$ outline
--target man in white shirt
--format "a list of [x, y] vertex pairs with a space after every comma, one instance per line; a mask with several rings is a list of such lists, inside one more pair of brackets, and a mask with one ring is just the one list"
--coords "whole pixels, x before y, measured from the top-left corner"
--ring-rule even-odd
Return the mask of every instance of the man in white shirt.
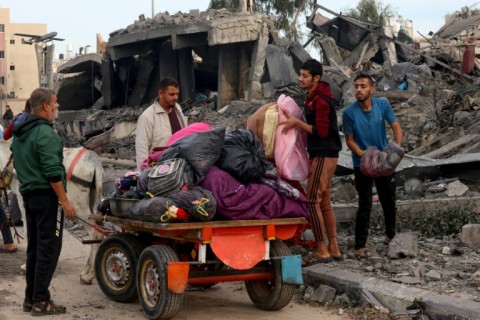
[[167, 77], [160, 81], [158, 95], [153, 104], [146, 109], [140, 116], [137, 123], [135, 147], [136, 151], [136, 160], [137, 168], [140, 172], [140, 167], [142, 163], [148, 156], [153, 148], [164, 146], [168, 140], [173, 134], [187, 125], [187, 117], [184, 116], [180, 106], [177, 102], [179, 95], [179, 87], [178, 83], [175, 79]]

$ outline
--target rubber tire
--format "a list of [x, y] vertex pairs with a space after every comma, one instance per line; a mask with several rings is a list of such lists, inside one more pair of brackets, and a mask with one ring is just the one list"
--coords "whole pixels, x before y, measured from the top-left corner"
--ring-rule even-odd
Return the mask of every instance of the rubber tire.
[[[137, 268], [136, 276], [136, 280], [138, 291], [138, 297], [143, 310], [149, 319], [157, 319], [166, 320], [175, 317], [180, 310], [184, 295], [173, 293], [168, 290], [167, 275], [167, 266], [168, 262], [178, 262], [179, 258], [175, 252], [171, 247], [163, 245], [153, 245], [146, 248], [140, 256]], [[156, 287], [148, 286], [156, 281]], [[156, 292], [148, 292], [148, 289], [153, 290]], [[151, 276], [156, 278], [152, 280]]]
[[[104, 294], [112, 300], [124, 303], [136, 300], [138, 296], [135, 278], [137, 264], [140, 255], [144, 247], [135, 235], [121, 233], [109, 236], [100, 243], [95, 259], [95, 272], [97, 281]], [[122, 264], [127, 267], [122, 268], [127, 271], [123, 276], [127, 279], [126, 283], [120, 285], [111, 280], [107, 275], [106, 268], [106, 264], [109, 257], [112, 257], [112, 254], [117, 254], [119, 259], [123, 259]]]
[[[251, 300], [257, 308], [264, 310], [280, 310], [289, 304], [293, 297], [296, 287], [294, 284], [287, 284], [282, 282], [281, 260], [279, 259], [262, 262], [268, 264], [268, 267], [273, 269], [274, 279], [272, 280], [249, 280], [245, 281], [247, 292]], [[289, 248], [280, 240], [275, 240], [270, 242], [270, 256], [273, 257], [288, 256], [292, 254]]]

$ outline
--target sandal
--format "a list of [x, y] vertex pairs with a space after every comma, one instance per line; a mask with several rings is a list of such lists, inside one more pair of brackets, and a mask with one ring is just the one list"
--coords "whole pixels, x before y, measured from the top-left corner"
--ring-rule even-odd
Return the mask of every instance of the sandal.
[[389, 245], [390, 243], [393, 239], [394, 238], [390, 238], [387, 236], [386, 235], [383, 242], [385, 245]]
[[0, 248], [0, 253], [16, 253], [18, 250], [18, 248], [10, 249], [5, 249], [1, 247]]
[[332, 261], [333, 260], [332, 257], [322, 257], [317, 253], [312, 253], [312, 254], [304, 256], [302, 259], [301, 264], [302, 267], [306, 267], [319, 263], [328, 263]]
[[31, 299], [29, 299], [25, 298], [23, 304], [23, 312], [31, 312], [33, 305], [33, 303]]
[[367, 259], [371, 257], [372, 255], [372, 253], [366, 248], [362, 248], [355, 250], [355, 257], [360, 260], [363, 259]]
[[345, 258], [342, 254], [339, 256], [330, 256], [334, 259], [332, 260], [339, 261], [344, 261], [345, 259]]
[[55, 305], [53, 301], [52, 300], [48, 300], [43, 303], [41, 302], [37, 302], [33, 304], [31, 311], [31, 315], [34, 316], [38, 316], [53, 315], [62, 314], [66, 313], [66, 307], [61, 305]]

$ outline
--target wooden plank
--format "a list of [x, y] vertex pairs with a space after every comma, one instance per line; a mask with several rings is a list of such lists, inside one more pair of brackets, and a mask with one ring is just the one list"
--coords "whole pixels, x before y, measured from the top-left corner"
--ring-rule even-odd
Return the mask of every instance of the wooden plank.
[[96, 214], [89, 216], [89, 219], [99, 222], [107, 221], [117, 224], [126, 229], [137, 231], [156, 232], [164, 230], [182, 230], [201, 229], [207, 227], [214, 228], [223, 227], [221, 228], [238, 227], [260, 226], [269, 225], [283, 225], [306, 224], [307, 220], [304, 218], [289, 218], [260, 220], [235, 220], [221, 221], [199, 222], [173, 223], [159, 223], [128, 219], [111, 216], [105, 216]]

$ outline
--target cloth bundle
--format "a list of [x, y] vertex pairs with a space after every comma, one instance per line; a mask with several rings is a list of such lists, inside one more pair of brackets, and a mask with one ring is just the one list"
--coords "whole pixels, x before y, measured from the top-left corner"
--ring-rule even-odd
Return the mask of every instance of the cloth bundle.
[[382, 151], [378, 150], [378, 148], [374, 147], [368, 147], [361, 161], [360, 168], [361, 172], [365, 175], [369, 177], [375, 178], [376, 177], [387, 176], [395, 172], [396, 168], [405, 155], [405, 150], [395, 143], [391, 143]]

